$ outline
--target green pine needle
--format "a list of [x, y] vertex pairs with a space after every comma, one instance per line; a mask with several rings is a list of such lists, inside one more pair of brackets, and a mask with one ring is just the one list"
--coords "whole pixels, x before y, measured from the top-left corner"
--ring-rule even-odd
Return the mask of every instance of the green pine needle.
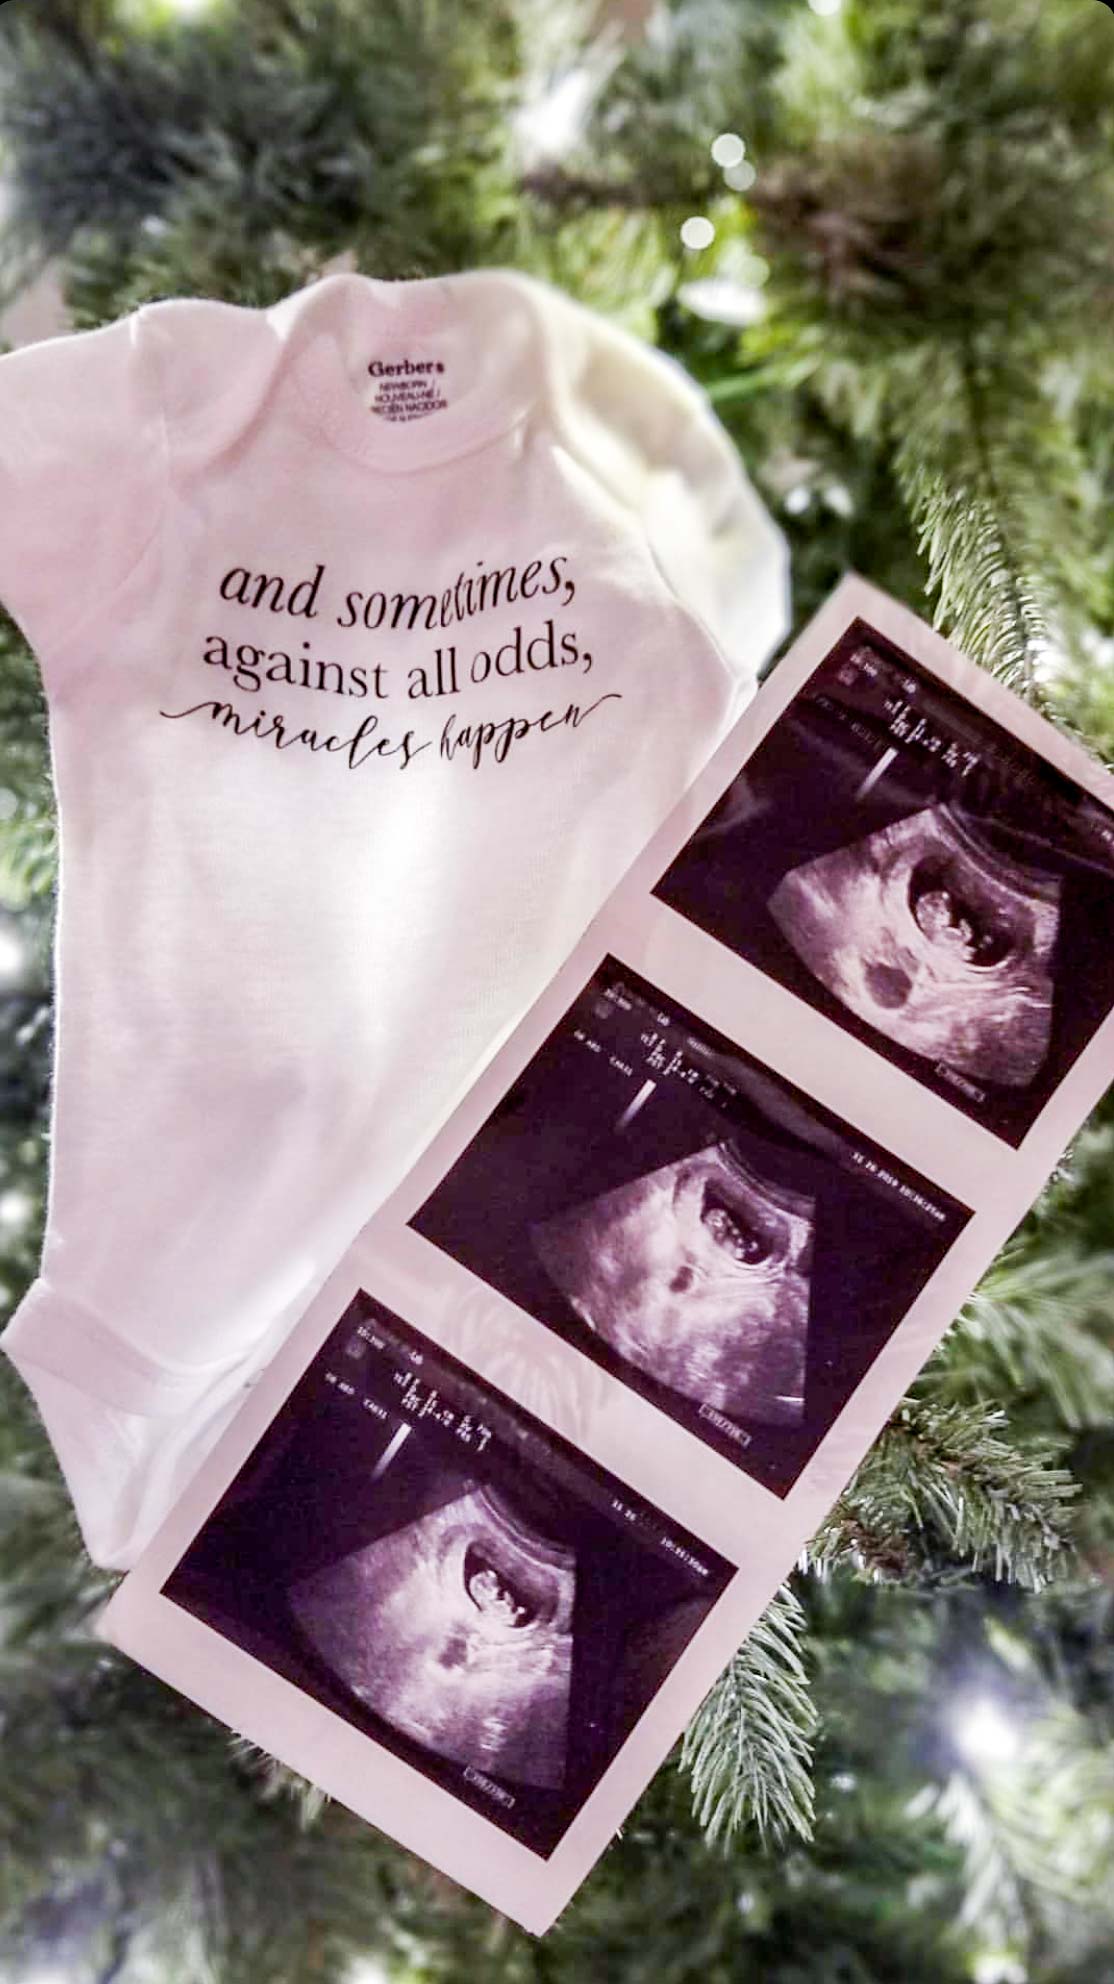
[[915, 1388], [918, 1395], [937, 1403], [972, 1404], [979, 1400], [1039, 1398], [1050, 1405], [1061, 1425], [1072, 1430], [1107, 1425], [1114, 1414], [1114, 1342], [1109, 1337], [1114, 1305], [1114, 1254], [1080, 1252], [1077, 1247], [1046, 1241], [1040, 1245], [1014, 1242], [990, 1268]]
[[815, 1811], [810, 1759], [817, 1718], [801, 1647], [805, 1626], [803, 1610], [788, 1586], [783, 1586], [703, 1703], [684, 1736], [680, 1760], [691, 1776], [694, 1810], [709, 1843], [729, 1842], [743, 1825], [752, 1822], [763, 1842], [778, 1842], [793, 1834], [810, 1839]]
[[928, 348], [908, 370], [894, 396], [895, 470], [928, 567], [937, 621], [966, 653], [1039, 706], [1044, 702], [1039, 673], [1046, 655], [1064, 644], [1071, 616], [1085, 606], [1091, 585], [1084, 462], [1069, 430], [1042, 384], [1038, 358], [1032, 353], [986, 352], [973, 338], [961, 336], [952, 344]]
[[985, 1572], [1035, 1591], [1072, 1568], [1074, 1563], [1069, 1506], [1078, 1491], [1069, 1471], [1054, 1464], [1055, 1443], [1043, 1439], [1021, 1447], [1011, 1442], [1005, 1414], [987, 1406], [938, 1405], [907, 1400], [866, 1458], [805, 1554], [810, 1566], [821, 1572], [843, 1565], [874, 1578], [950, 1584]]

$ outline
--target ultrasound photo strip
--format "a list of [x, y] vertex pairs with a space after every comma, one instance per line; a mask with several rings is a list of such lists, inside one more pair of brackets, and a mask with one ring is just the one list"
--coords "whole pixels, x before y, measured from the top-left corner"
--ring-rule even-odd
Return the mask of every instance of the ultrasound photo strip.
[[[817, 1527], [1114, 1074], [1114, 783], [1078, 747], [891, 599], [850, 578], [804, 630], [543, 994], [460, 1094], [438, 1135], [342, 1257], [101, 1617], [103, 1637], [530, 1930], [541, 1933], [564, 1907]], [[404, 1383], [337, 1347], [353, 1306], [417, 1361]], [[487, 1399], [461, 1438], [459, 1414], [469, 1384]]]

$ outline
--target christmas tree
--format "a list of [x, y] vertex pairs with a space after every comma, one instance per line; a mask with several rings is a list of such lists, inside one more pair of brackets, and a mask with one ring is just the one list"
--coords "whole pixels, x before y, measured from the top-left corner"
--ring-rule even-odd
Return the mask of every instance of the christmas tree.
[[[1114, 483], [1114, 361], [1104, 329], [1114, 285], [1114, 17], [1090, 0], [688, 0], [637, 12], [530, 0], [215, 0], [184, 12], [148, 0], [10, 0], [0, 19], [0, 148], [12, 202], [0, 236], [0, 303], [54, 267], [73, 327], [90, 328], [163, 296], [200, 295], [265, 306], [337, 263], [396, 278], [499, 263], [541, 275], [670, 353], [703, 385], [791, 544], [798, 624], [850, 565], [936, 621], [962, 648], [1105, 757], [1114, 751], [1114, 550], [1102, 525]], [[89, 1617], [114, 1580], [89, 1565], [34, 1409], [7, 1363], [0, 1370], [0, 1951], [10, 1977], [104, 1984], [332, 1984], [352, 1980], [762, 1984], [1072, 1984], [1114, 1973], [1114, 1106], [1099, 1108], [584, 1889], [544, 1943], [528, 1938], [94, 1639]], [[13, 622], [0, 616], [0, 1071], [0, 1265], [5, 1305], [16, 1301], [37, 1266], [46, 1175], [55, 851], [45, 720], [36, 665]]]

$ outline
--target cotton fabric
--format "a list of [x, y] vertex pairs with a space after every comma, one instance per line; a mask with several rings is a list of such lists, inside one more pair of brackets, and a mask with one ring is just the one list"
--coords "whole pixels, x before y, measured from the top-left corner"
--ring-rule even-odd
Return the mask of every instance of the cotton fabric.
[[706, 398], [677, 365], [540, 280], [497, 268], [405, 282], [331, 273], [265, 310], [197, 298], [170, 299], [0, 358], [0, 596], [37, 655], [46, 689], [61, 849], [56, 941], [57, 1015], [47, 1224], [39, 1276], [0, 1338], [37, 1402], [94, 1562], [123, 1569], [133, 1562], [332, 1266], [573, 947], [609, 893], [739, 714], [787, 622], [785, 549]]

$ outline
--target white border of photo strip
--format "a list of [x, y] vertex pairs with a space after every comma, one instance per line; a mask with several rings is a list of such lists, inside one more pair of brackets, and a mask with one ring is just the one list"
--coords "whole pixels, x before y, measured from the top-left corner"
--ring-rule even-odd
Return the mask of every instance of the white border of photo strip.
[[[271, 1363], [97, 1623], [101, 1637], [533, 1933], [547, 1930], [591, 1869], [729, 1659], [783, 1581], [978, 1280], [1031, 1205], [1069, 1140], [1114, 1078], [1114, 1011], [1106, 1016], [1016, 1150], [653, 897], [653, 887], [818, 665], [858, 619], [1114, 812], [1114, 782], [1079, 748], [900, 605], [856, 577], [847, 578], [817, 613], [587, 931], [545, 994], [500, 1041], [406, 1181], [369, 1221]], [[550, 1856], [545, 1859], [162, 1595], [159, 1590], [359, 1290], [365, 1291], [739, 1567]], [[972, 1211], [969, 1219], [784, 1496], [778, 1496], [407, 1226], [607, 957], [620, 962]]]

